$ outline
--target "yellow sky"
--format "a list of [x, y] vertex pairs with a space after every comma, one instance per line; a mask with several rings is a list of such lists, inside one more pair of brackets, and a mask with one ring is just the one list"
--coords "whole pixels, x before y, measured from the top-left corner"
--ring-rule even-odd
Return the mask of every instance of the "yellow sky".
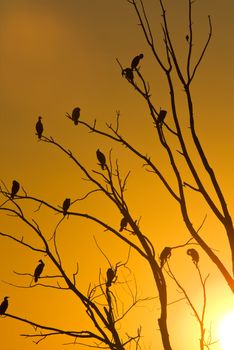
[[[34, 130], [38, 115], [42, 115], [46, 135], [54, 137], [76, 153], [91, 169], [97, 169], [96, 150], [99, 146], [106, 153], [112, 148], [114, 157], [118, 158], [125, 174], [133, 166], [133, 172], [129, 182], [129, 199], [136, 217], [142, 216], [142, 225], [160, 251], [168, 242], [172, 245], [183, 243], [187, 236], [176, 205], [172, 204], [168, 221], [168, 197], [157, 181], [149, 182], [149, 174], [144, 173], [140, 163], [125, 157], [121, 148], [108, 143], [103, 139], [90, 134], [82, 126], [78, 129], [64, 116], [76, 106], [81, 107], [81, 119], [91, 123], [96, 117], [98, 126], [105, 127], [105, 122], [114, 122], [116, 110], [121, 110], [121, 130], [133, 143], [156, 159], [155, 141], [147, 135], [151, 124], [145, 104], [121, 76], [116, 57], [126, 67], [133, 57], [143, 51], [144, 55], [141, 68], [152, 88], [152, 96], [158, 107], [164, 107], [168, 100], [160, 71], [155, 67], [152, 56], [144, 41], [133, 10], [126, 0], [41, 0], [1, 0], [0, 5], [0, 106], [0, 138], [1, 180], [8, 184], [15, 178], [20, 182], [28, 193], [50, 201], [55, 205], [61, 205], [64, 198], [69, 197], [74, 199], [83, 195], [85, 191], [79, 172], [63, 155], [48, 145], [38, 142]], [[202, 47], [208, 30], [207, 15], [211, 15], [213, 26], [213, 36], [210, 46], [194, 83], [194, 98], [199, 134], [223, 187], [229, 207], [233, 210], [233, 130], [234, 126], [233, 107], [234, 46], [232, 37], [234, 32], [232, 1], [202, 0], [196, 2], [194, 23], [195, 37], [194, 51]], [[97, 283], [99, 267], [105, 270], [106, 262], [100, 252], [96, 253], [94, 261], [88, 265], [86, 251], [97, 251], [92, 236], [96, 235], [101, 245], [110, 253], [113, 263], [126, 258], [127, 249], [114, 238], [106, 238], [101, 230], [72, 218], [63, 224], [60, 234], [71, 234], [62, 247], [70, 271], [78, 260], [85, 289], [91, 276]], [[17, 289], [0, 282], [0, 299], [7, 294], [11, 295], [9, 311], [43, 322], [44, 309], [49, 309], [48, 322], [62, 323], [64, 317], [67, 325], [72, 327], [80, 321], [86, 322], [77, 309], [77, 318], [70, 319], [65, 316], [66, 312], [71, 313], [74, 308], [74, 300], [55, 292], [55, 303], [51, 304], [52, 293], [39, 288], [31, 291]], [[0, 244], [1, 260], [7, 260], [0, 268], [0, 279], [21, 283], [20, 279], [15, 277], [12, 271], [29, 271], [27, 267], [40, 258], [24, 250], [19, 251], [15, 245], [1, 240]], [[15, 348], [27, 350], [34, 346], [31, 341], [20, 337], [20, 333], [33, 330], [8, 319], [0, 320], [0, 326], [5, 332], [0, 341], [0, 346], [7, 350]], [[186, 22], [182, 18], [186, 5], [186, 0], [172, 1], [167, 0], [166, 4], [173, 34], [180, 55], [185, 49]], [[223, 309], [230, 307], [230, 292], [222, 289], [225, 284], [219, 274], [213, 272], [208, 287], [213, 289], [210, 310], [211, 320], [215, 301], [222, 292], [226, 299]], [[172, 309], [170, 322], [174, 322], [174, 313], [182, 325], [187, 316], [193, 326], [195, 323], [189, 311], [179, 305]], [[155, 22], [154, 27], [157, 32], [161, 18], [156, 1], [146, 0], [150, 16]], [[56, 338], [40, 343], [40, 349], [60, 350], [65, 348], [60, 344], [68, 340]], [[140, 264], [137, 258], [133, 256], [133, 262], [139, 263], [138, 277], [146, 274], [151, 297], [155, 291], [144, 264]], [[180, 350], [188, 349], [188, 344], [180, 337], [183, 327], [179, 327], [178, 333], [172, 333], [172, 339]], [[53, 215], [44, 216], [43, 227], [51, 233], [59, 218]], [[104, 218], [107, 209], [90, 200], [85, 206]], [[208, 215], [205, 234], [211, 242], [216, 229], [213, 224], [212, 217]], [[196, 207], [194, 214], [195, 225], [199, 226], [206, 213], [203, 208]], [[183, 258], [178, 255], [179, 264], [174, 266], [186, 285], [187, 273], [182, 267]], [[18, 227], [7, 218], [2, 221], [3, 229], [18, 231]], [[146, 322], [156, 309], [156, 305], [146, 308], [144, 317]], [[154, 347], [158, 340], [147, 334], [146, 347], [150, 344]], [[204, 256], [204, 275], [210, 271], [211, 265]], [[119, 216], [114, 212], [109, 221], [119, 223]], [[221, 238], [216, 244], [224, 247], [225, 239]], [[120, 257], [117, 249], [113, 252], [113, 246], [123, 250]], [[22, 227], [25, 236], [30, 238], [30, 233]], [[227, 252], [220, 250], [220, 256], [226, 256]], [[198, 295], [191, 290], [195, 300]], [[142, 294], [147, 292], [142, 285]], [[217, 344], [214, 350], [221, 349]], [[40, 313], [35, 308], [39, 305]], [[219, 305], [216, 312], [221, 312]]]

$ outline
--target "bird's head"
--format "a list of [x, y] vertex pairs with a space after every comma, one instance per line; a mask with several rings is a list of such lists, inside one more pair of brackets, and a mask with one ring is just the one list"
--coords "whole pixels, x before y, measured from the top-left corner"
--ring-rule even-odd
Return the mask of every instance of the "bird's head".
[[43, 118], [40, 116], [37, 118], [40, 120]]
[[6, 300], [10, 297], [6, 296], [5, 295], [4, 300]]
[[44, 262], [40, 259], [39, 262], [42, 263]]

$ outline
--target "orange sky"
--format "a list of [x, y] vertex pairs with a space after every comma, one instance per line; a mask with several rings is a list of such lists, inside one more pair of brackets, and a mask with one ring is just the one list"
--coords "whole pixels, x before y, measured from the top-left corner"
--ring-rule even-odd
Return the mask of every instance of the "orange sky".
[[[96, 117], [98, 126], [105, 127], [105, 122], [114, 122], [116, 110], [120, 110], [122, 131], [133, 142], [156, 159], [155, 142], [147, 135], [151, 124], [145, 104], [121, 76], [116, 57], [126, 67], [137, 53], [144, 52], [141, 68], [152, 88], [152, 95], [159, 107], [166, 105], [168, 99], [161, 73], [153, 63], [153, 58], [143, 39], [134, 11], [126, 0], [65, 0], [1, 0], [0, 5], [0, 80], [1, 84], [0, 105], [0, 157], [2, 162], [0, 179], [9, 185], [15, 177], [29, 193], [59, 206], [66, 197], [77, 198], [85, 194], [84, 184], [74, 166], [60, 153], [48, 145], [37, 141], [34, 128], [38, 116], [42, 115], [46, 135], [54, 137], [76, 153], [91, 169], [97, 169], [95, 151], [99, 147], [107, 153], [112, 147], [114, 158], [118, 157], [125, 174], [132, 166], [134, 170], [129, 182], [129, 198], [137, 217], [142, 216], [142, 225], [160, 251], [168, 242], [172, 245], [183, 243], [187, 236], [177, 208], [172, 204], [168, 221], [168, 197], [157, 182], [148, 183], [149, 175], [144, 173], [140, 163], [126, 157], [120, 148], [88, 133], [83, 127], [76, 128], [64, 115], [76, 106], [81, 107], [81, 119], [91, 123]], [[234, 51], [232, 35], [234, 31], [232, 1], [205, 0], [195, 2], [194, 34], [194, 51], [202, 47], [208, 28], [207, 15], [211, 15], [213, 26], [213, 37], [203, 63], [194, 82], [194, 96], [199, 134], [224, 189], [229, 207], [233, 210], [233, 167], [232, 155], [234, 143], [233, 135], [234, 121], [232, 114], [234, 102], [233, 95]], [[63, 224], [62, 234], [72, 234], [62, 247], [70, 271], [78, 259], [85, 289], [91, 276], [97, 283], [99, 267], [105, 271], [106, 261], [97, 249], [92, 238], [94, 234], [111, 256], [113, 263], [119, 261], [119, 252], [111, 250], [113, 246], [123, 249], [120, 259], [126, 259], [127, 249], [113, 239], [107, 239], [101, 235], [102, 230], [87, 226], [71, 218]], [[9, 312], [42, 321], [44, 305], [51, 309], [47, 321], [53, 323], [55, 316], [60, 323], [60, 316], [65, 317], [67, 324], [76, 325], [76, 319], [67, 319], [64, 313], [73, 311], [74, 300], [56, 294], [54, 306], [50, 304], [47, 290], [38, 289], [30, 291], [17, 289], [0, 282], [0, 300], [7, 294], [11, 295]], [[19, 252], [15, 245], [0, 240], [1, 261], [7, 260], [0, 268], [0, 279], [22, 283], [11, 271], [28, 271], [28, 267], [40, 258], [23, 250]], [[185, 49], [186, 22], [181, 19], [186, 7], [186, 0], [172, 1], [166, 2], [172, 33], [180, 55]], [[0, 344], [6, 350], [15, 348], [27, 350], [34, 346], [30, 340], [22, 338], [18, 334], [33, 330], [11, 320], [0, 319], [0, 329], [4, 327], [5, 332]], [[219, 275], [213, 271], [208, 288], [213, 289], [210, 310], [212, 320], [215, 300], [224, 292], [226, 303], [221, 307], [217, 306], [217, 313], [230, 306], [229, 291], [222, 291], [224, 283]], [[155, 22], [155, 30], [159, 32], [161, 18], [155, 1], [147, 0], [150, 16]], [[40, 343], [39, 349], [61, 350], [65, 340], [57, 338]], [[190, 315], [190, 311], [180, 305], [172, 311], [181, 323], [188, 317], [192, 325], [196, 323]], [[172, 339], [180, 350], [188, 349], [188, 345], [180, 336], [181, 327], [177, 334], [172, 334]], [[205, 234], [211, 242], [216, 231], [212, 218], [208, 217]], [[51, 232], [59, 217], [44, 216], [43, 226]], [[99, 215], [106, 216], [106, 207], [99, 207], [90, 200], [86, 206]], [[199, 226], [206, 213], [203, 208], [196, 208], [194, 212], [195, 225]], [[3, 220], [0, 229], [17, 230], [17, 226], [8, 218]], [[185, 284], [188, 278], [180, 263], [175, 267]], [[95, 253], [95, 261], [88, 267], [86, 249]], [[155, 310], [155, 305], [146, 308], [144, 317], [146, 321]], [[145, 274], [145, 266], [133, 258], [133, 262], [139, 263], [137, 275]], [[154, 294], [153, 285], [149, 274], [146, 278], [150, 291], [150, 297]], [[204, 275], [210, 271], [211, 265], [204, 256]], [[154, 340], [147, 334], [146, 346], [155, 346]], [[225, 239], [221, 238], [214, 246], [224, 248]], [[119, 222], [119, 216], [114, 213], [110, 220]], [[220, 254], [224, 258], [228, 252], [221, 249]], [[191, 291], [195, 299], [200, 291]], [[34, 308], [41, 304], [39, 315]], [[214, 345], [213, 350], [220, 350], [219, 345]], [[175, 226], [181, 235], [175, 235]], [[78, 318], [84, 319], [77, 310]], [[160, 232], [160, 237], [154, 238]]]

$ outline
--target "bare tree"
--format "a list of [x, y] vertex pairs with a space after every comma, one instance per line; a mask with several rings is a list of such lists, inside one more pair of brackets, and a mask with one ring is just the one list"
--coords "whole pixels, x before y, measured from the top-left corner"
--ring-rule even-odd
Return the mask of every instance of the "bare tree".
[[[110, 143], [109, 154], [105, 154], [99, 146], [93, 152], [97, 158], [97, 164], [84, 164], [74, 152], [47, 134], [40, 117], [36, 127], [36, 133], [40, 142], [54, 147], [74, 164], [87, 185], [87, 189], [83, 197], [72, 200], [68, 198], [64, 199], [59, 206], [34, 196], [17, 183], [17, 190], [10, 189], [3, 181], [1, 188], [2, 201], [0, 207], [1, 216], [7, 215], [29, 229], [38, 240], [38, 244], [33, 243], [18, 232], [17, 234], [1, 230], [0, 237], [12, 240], [17, 244], [45, 257], [57, 272], [53, 275], [43, 275], [43, 259], [37, 272], [38, 286], [70, 291], [77, 297], [90, 321], [90, 329], [66, 330], [33, 321], [5, 312], [6, 316], [35, 326], [36, 332], [25, 336], [37, 338], [38, 342], [52, 335], [63, 334], [74, 339], [74, 343], [84, 343], [94, 347], [115, 349], [141, 348], [142, 327], [137, 327], [134, 336], [124, 332], [119, 325], [138, 303], [148, 303], [158, 297], [160, 309], [157, 313], [157, 324], [152, 324], [152, 329], [159, 327], [163, 349], [168, 350], [172, 349], [168, 324], [168, 295], [166, 279], [169, 275], [175, 281], [191, 308], [200, 326], [200, 349], [211, 346], [213, 342], [205, 341], [205, 314], [207, 299], [205, 286], [207, 279], [202, 277], [194, 248], [189, 251], [198, 273], [203, 292], [203, 307], [200, 315], [184, 288], [178, 281], [168, 263], [174, 250], [196, 244], [206, 254], [223, 276], [232, 292], [234, 292], [234, 279], [227, 266], [200, 233], [201, 228], [205, 225], [205, 218], [200, 227], [195, 228], [190, 202], [191, 194], [196, 194], [218, 223], [222, 225], [227, 236], [232, 259], [232, 268], [234, 273], [234, 228], [224, 195], [198, 136], [195, 120], [195, 111], [191, 86], [198, 72], [212, 36], [212, 26], [211, 17], [207, 19], [208, 33], [200, 52], [193, 52], [194, 38], [192, 9], [195, 2], [188, 0], [188, 27], [184, 37], [186, 48], [186, 55], [180, 62], [169, 26], [167, 14], [163, 1], [159, 0], [162, 17], [162, 41], [153, 31], [147, 11], [143, 0], [127, 0], [135, 13], [145, 39], [155, 61], [155, 65], [161, 69], [168, 87], [169, 105], [162, 108], [160, 102], [152, 99], [150, 83], [144, 73], [145, 58], [143, 53], [129, 59], [128, 65], [123, 65], [119, 56], [117, 60], [120, 67], [120, 74], [135, 92], [144, 102], [148, 109], [148, 114], [152, 122], [152, 133], [161, 147], [161, 153], [168, 163], [172, 176], [170, 177], [160, 168], [158, 160], [142, 152], [138, 140], [131, 143], [121, 130], [121, 114], [117, 111], [115, 125], [106, 123], [106, 129], [99, 128], [95, 119], [92, 125], [81, 118], [79, 106], [72, 111], [78, 111], [77, 115], [67, 113], [66, 117], [72, 121], [77, 129], [83, 127], [92, 134]], [[95, 225], [119, 240], [144, 261], [148, 264], [155, 287], [154, 295], [147, 295], [142, 298], [138, 294], [138, 286], [141, 282], [135, 283], [134, 275], [128, 269], [128, 258], [126, 262], [114, 262], [106, 256], [109, 266], [104, 274], [101, 267], [98, 283], [89, 286], [87, 292], [83, 292], [77, 281], [78, 265], [72, 274], [67, 272], [60, 241], [57, 236], [58, 231], [66, 219], [80, 218]], [[177, 246], [168, 246], [167, 239], [162, 253], [150, 239], [150, 235], [142, 230], [140, 217], [135, 217], [134, 206], [127, 201], [127, 185], [130, 181], [130, 171], [125, 174], [121, 168], [121, 163], [114, 149], [115, 145], [122, 145], [128, 157], [135, 158], [141, 162], [151, 181], [156, 178], [166, 190], [174, 202], [178, 204], [182, 217], [189, 234], [188, 240]], [[112, 223], [107, 217], [101, 218], [92, 211], [88, 212], [82, 210], [82, 204], [92, 196], [97, 202], [100, 194], [106, 207], [112, 209], [119, 218], [119, 223]], [[42, 228], [35, 216], [43, 210], [52, 214], [56, 213], [61, 216], [54, 228], [52, 235]], [[185, 124], [180, 113], [180, 100], [177, 93], [182, 89], [187, 118]], [[119, 272], [125, 269], [129, 272], [127, 277], [119, 278]], [[130, 297], [129, 304], [124, 303], [124, 289]], [[35, 283], [31, 282], [30, 286], [20, 286], [27, 288], [35, 288]], [[23, 275], [36, 276], [29, 272], [17, 273]]]

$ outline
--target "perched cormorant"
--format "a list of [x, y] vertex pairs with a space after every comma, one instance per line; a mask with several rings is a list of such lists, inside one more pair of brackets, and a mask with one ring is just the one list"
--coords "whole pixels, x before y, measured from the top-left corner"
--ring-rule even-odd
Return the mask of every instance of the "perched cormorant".
[[0, 315], [6, 314], [5, 313], [8, 307], [8, 300], [6, 300], [10, 297], [7, 296], [5, 297], [4, 298], [4, 299], [0, 306]]
[[126, 217], [124, 217], [121, 219], [119, 232], [122, 232], [125, 227], [126, 229], [126, 227], [128, 223], [128, 221]]
[[20, 185], [16, 180], [13, 180], [12, 185], [11, 194], [11, 198], [14, 199], [14, 197], [17, 193], [19, 191]]
[[133, 81], [134, 77], [133, 72], [131, 68], [126, 68], [122, 70], [122, 76], [126, 76], [125, 77], [129, 82], [133, 83]]
[[138, 54], [140, 55], [135, 56], [132, 61], [131, 64], [131, 66], [132, 70], [136, 69], [139, 64], [140, 60], [145, 56], [142, 54]]
[[110, 287], [115, 277], [115, 272], [112, 268], [108, 268], [108, 269], [106, 273], [107, 278], [106, 285], [108, 287]]
[[66, 198], [63, 203], [63, 215], [65, 216], [67, 214], [67, 210], [69, 209], [71, 203], [70, 198]]
[[100, 163], [100, 165], [103, 171], [105, 169], [106, 163], [106, 159], [104, 154], [98, 149], [96, 152], [96, 154], [97, 158]]
[[199, 255], [198, 253], [195, 249], [191, 248], [193, 249], [188, 249], [187, 252], [188, 255], [191, 256], [192, 260], [193, 261], [195, 265], [197, 265], [199, 261]]
[[160, 109], [159, 114], [157, 121], [158, 124], [162, 124], [166, 116], [167, 112], [166, 110], [161, 110]]
[[43, 131], [43, 125], [41, 121], [42, 117], [40, 116], [39, 115], [38, 120], [36, 124], [36, 131], [39, 139], [41, 139], [41, 138]]
[[40, 276], [44, 268], [44, 264], [45, 265], [43, 261], [42, 261], [40, 258], [39, 263], [34, 272], [34, 278], [35, 284], [38, 280], [38, 279]]
[[72, 119], [75, 125], [79, 124], [78, 123], [78, 122], [80, 115], [80, 109], [81, 108], [77, 107], [73, 109], [72, 114]]
[[165, 247], [162, 251], [160, 255], [161, 269], [170, 257], [171, 255], [171, 248], [169, 247]]

